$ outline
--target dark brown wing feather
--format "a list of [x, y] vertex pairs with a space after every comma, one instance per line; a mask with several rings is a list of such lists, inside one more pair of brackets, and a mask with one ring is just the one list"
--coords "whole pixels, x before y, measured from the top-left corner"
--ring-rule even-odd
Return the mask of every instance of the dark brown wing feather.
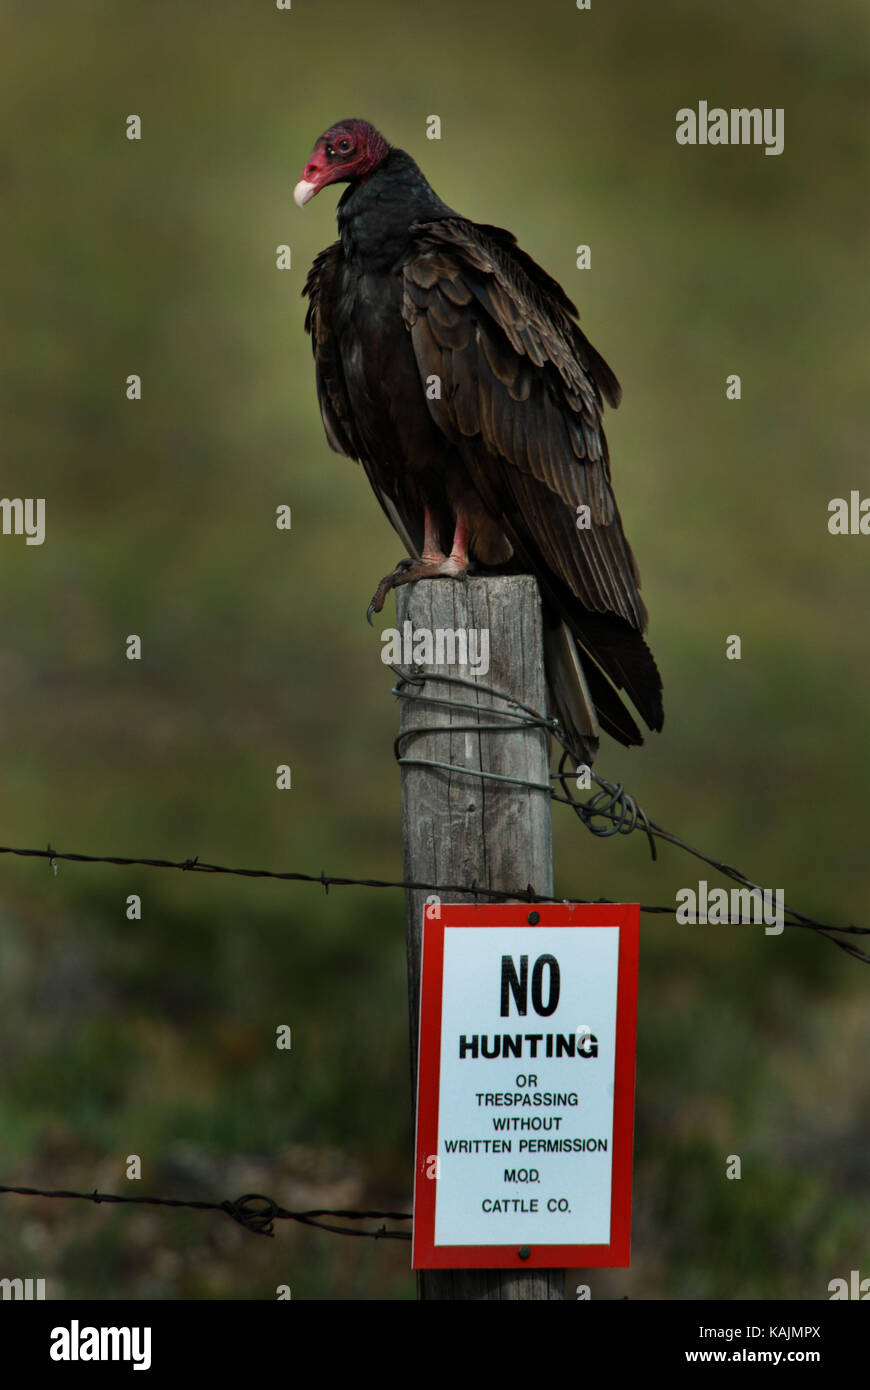
[[[571, 317], [576, 311], [567, 296], [515, 243], [511, 234], [456, 218], [416, 225], [415, 252], [405, 262], [403, 312], [422, 378], [441, 377], [441, 397], [426, 402], [438, 426], [460, 451], [474, 485], [491, 512], [500, 519], [519, 559], [538, 577], [544, 595], [566, 621], [585, 651], [620, 688], [625, 688], [651, 728], [662, 727], [661, 683], [655, 663], [642, 637], [647, 621], [636, 563], [625, 537], [611, 486], [608, 452], [602, 428], [602, 395], [618, 403], [619, 383]], [[625, 716], [622, 732], [627, 741], [638, 742], [639, 732], [601, 676], [589, 676], [604, 725], [619, 725], [618, 710]], [[577, 507], [590, 507], [591, 528], [577, 529]]]
[[310, 334], [315, 362], [317, 394], [328, 442], [336, 452], [357, 460], [362, 456], [362, 446], [356, 434], [340, 352], [339, 340], [334, 328], [331, 309], [336, 297], [336, 282], [343, 260], [342, 244], [337, 240], [317, 255], [309, 271], [303, 291], [309, 300], [304, 329]]
[[418, 553], [422, 540], [422, 519], [415, 520], [415, 498], [403, 498], [395, 475], [384, 469], [377, 450], [368, 447], [353, 409], [342, 357], [342, 336], [337, 309], [341, 305], [345, 259], [340, 239], [319, 253], [311, 266], [302, 292], [309, 300], [304, 329], [310, 334], [315, 362], [316, 390], [327, 440], [335, 451], [362, 463], [377, 498], [388, 520], [400, 536], [410, 553]]

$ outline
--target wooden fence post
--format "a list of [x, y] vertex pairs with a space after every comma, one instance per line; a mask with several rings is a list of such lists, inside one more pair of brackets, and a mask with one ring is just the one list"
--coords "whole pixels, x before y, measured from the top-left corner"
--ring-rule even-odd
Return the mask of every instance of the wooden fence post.
[[[551, 799], [545, 791], [412, 765], [402, 765], [404, 876], [408, 880], [440, 884], [473, 884], [504, 891], [531, 886], [541, 896], [552, 895]], [[498, 576], [460, 581], [441, 579], [421, 581], [396, 590], [398, 631], [429, 629], [487, 633], [490, 669], [478, 681], [510, 695], [539, 711], [546, 711], [540, 600], [535, 580], [529, 576]], [[497, 722], [504, 703], [472, 689], [427, 683], [424, 694], [494, 710], [492, 716], [403, 698], [400, 703], [400, 734], [425, 726], [437, 726], [439, 731], [402, 740], [403, 755], [459, 765], [542, 784], [549, 783], [549, 739], [545, 729], [525, 728], [516, 732], [485, 732], [487, 723]], [[417, 1287], [421, 1299], [501, 1300], [556, 1300], [564, 1298], [564, 1270], [464, 1270], [420, 1272]], [[428, 892], [406, 892], [412, 1093], [415, 1105], [423, 911]], [[424, 666], [425, 671], [469, 678], [471, 670], [454, 664]], [[443, 902], [475, 901], [474, 896], [444, 892]], [[440, 732], [479, 723], [480, 731]]]

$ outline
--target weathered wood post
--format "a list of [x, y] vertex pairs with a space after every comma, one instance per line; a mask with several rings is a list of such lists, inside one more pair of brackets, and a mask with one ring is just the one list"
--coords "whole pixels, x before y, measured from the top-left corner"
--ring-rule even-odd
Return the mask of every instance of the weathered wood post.
[[[551, 804], [548, 791], [405, 763], [402, 767], [404, 874], [407, 880], [439, 884], [471, 884], [503, 891], [531, 887], [541, 896], [553, 894]], [[475, 631], [489, 634], [489, 669], [478, 681], [512, 696], [538, 711], [546, 711], [541, 608], [536, 582], [531, 576], [499, 576], [459, 582], [447, 579], [421, 581], [396, 590], [399, 633], [409, 621], [414, 629]], [[403, 755], [463, 766], [548, 786], [548, 732], [537, 727], [486, 733], [487, 723], [504, 723], [504, 704], [479, 690], [427, 683], [424, 694], [474, 705], [481, 713], [408, 699], [400, 701], [400, 733], [433, 725], [437, 731], [402, 740]], [[419, 1296], [424, 1299], [498, 1300], [555, 1300], [564, 1298], [564, 1270], [465, 1270], [420, 1272], [418, 1279]], [[412, 1093], [415, 1106], [423, 912], [428, 892], [406, 892]], [[470, 669], [455, 664], [425, 666], [426, 673], [472, 676]], [[445, 892], [443, 902], [474, 901], [472, 896]], [[480, 724], [472, 733], [456, 727]]]

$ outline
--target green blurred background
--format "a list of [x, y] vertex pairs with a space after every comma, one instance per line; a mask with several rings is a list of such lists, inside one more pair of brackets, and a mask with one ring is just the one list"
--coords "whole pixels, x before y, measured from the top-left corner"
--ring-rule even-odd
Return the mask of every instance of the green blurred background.
[[[312, 256], [334, 236], [334, 190], [298, 212], [290, 194], [317, 135], [339, 117], [363, 115], [417, 157], [439, 194], [473, 219], [506, 225], [580, 304], [584, 327], [623, 381], [624, 407], [607, 418], [618, 500], [641, 567], [666, 700], [666, 730], [632, 753], [605, 742], [598, 771], [627, 783], [652, 816], [827, 921], [868, 921], [868, 538], [828, 535], [827, 502], [867, 483], [868, 10], [863, 0], [811, 6], [632, 0], [579, 13], [572, 1], [422, 4], [296, 0], [288, 13], [262, 3], [4, 3], [0, 12], [0, 233], [3, 495], [47, 498], [46, 544], [1, 537], [2, 843], [363, 876], [401, 877], [398, 774], [390, 749], [398, 715], [364, 605], [400, 549], [357, 467], [331, 453], [322, 434], [300, 292]], [[288, 1206], [409, 1207], [411, 1166], [402, 894], [66, 864], [0, 858], [0, 1171], [2, 1182], [210, 1198], [263, 1190]], [[593, 1298], [826, 1298], [828, 1280], [868, 1266], [868, 971], [810, 932], [686, 927], [648, 916], [642, 934], [633, 1267], [591, 1275]], [[52, 1297], [269, 1298], [285, 1282], [296, 1298], [413, 1298], [407, 1245], [356, 1241], [282, 1225], [274, 1242], [255, 1238], [221, 1217], [3, 1198], [0, 1276], [46, 1276]], [[665, 903], [710, 872], [666, 846], [653, 866], [641, 837], [597, 842], [556, 809], [558, 894]], [[785, 150], [678, 147], [674, 112], [699, 102], [785, 108]], [[126, 1183], [124, 1158], [142, 1154], [143, 1182]], [[725, 375], [742, 375], [743, 400], [725, 401]], [[143, 661], [124, 659], [126, 634], [143, 637]], [[292, 765], [293, 791], [275, 790], [275, 766]], [[125, 400], [125, 377], [142, 375], [143, 401]], [[279, 1023], [294, 1030], [289, 1056], [273, 1046]], [[142, 116], [142, 142], [124, 138], [127, 114]], [[742, 1181], [725, 1180], [727, 1154], [743, 1157]], [[742, 636], [743, 660], [725, 660], [725, 638]], [[292, 506], [292, 532], [274, 528], [279, 504]], [[574, 266], [579, 242], [592, 245], [592, 270]], [[129, 893], [142, 895], [142, 921], [126, 920]], [[441, 142], [424, 138], [430, 113], [443, 119]], [[292, 245], [292, 270], [275, 269], [280, 243]]]

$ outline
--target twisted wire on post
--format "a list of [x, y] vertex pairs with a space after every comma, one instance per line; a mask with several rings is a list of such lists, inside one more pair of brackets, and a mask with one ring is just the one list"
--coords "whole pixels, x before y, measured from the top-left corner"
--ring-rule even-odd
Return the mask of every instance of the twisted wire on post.
[[[553, 799], [570, 806], [586, 828], [599, 837], [632, 833], [640, 819], [647, 826], [645, 814], [621, 784], [614, 784], [588, 769], [589, 776], [600, 790], [588, 800], [580, 801], [572, 795], [565, 783], [577, 774], [564, 771], [570, 758], [581, 764], [583, 760], [565, 743], [558, 718], [542, 715], [518, 699], [494, 688], [463, 677], [433, 674], [418, 668], [409, 671], [391, 667], [399, 679], [391, 692], [398, 697], [436, 707], [468, 710], [477, 716], [477, 724], [427, 725], [405, 730], [395, 739], [394, 752], [398, 764], [434, 767], [481, 779], [507, 782], [534, 790], [546, 791]], [[463, 732], [523, 732], [534, 728], [542, 728], [557, 740], [563, 750], [558, 772], [551, 775], [551, 780], [560, 781], [568, 795], [560, 796], [549, 785], [424, 758], [407, 757], [402, 750], [403, 741], [422, 735]], [[422, 689], [428, 682], [467, 687], [502, 701], [503, 709], [429, 695]], [[481, 722], [484, 715], [496, 715], [509, 723]], [[655, 845], [650, 837], [651, 855], [656, 858]], [[605, 824], [596, 824], [603, 817]]]
[[[391, 666], [398, 679], [391, 692], [396, 696], [437, 707], [467, 710], [477, 716], [477, 723], [420, 726], [402, 731], [394, 741], [394, 754], [399, 764], [438, 768], [488, 780], [504, 782], [551, 794], [549, 783], [538, 783], [523, 779], [423, 758], [409, 757], [403, 753], [403, 743], [415, 737], [436, 733], [481, 732], [523, 732], [530, 728], [543, 728], [553, 733], [556, 721], [538, 714], [520, 701], [506, 696], [493, 688], [462, 677], [429, 675], [414, 668], [410, 673]], [[412, 695], [404, 686], [421, 687], [429, 681], [462, 686], [500, 698], [508, 706], [502, 711], [465, 701], [455, 701], [421, 693]], [[496, 715], [506, 723], [481, 723], [481, 715]]]

